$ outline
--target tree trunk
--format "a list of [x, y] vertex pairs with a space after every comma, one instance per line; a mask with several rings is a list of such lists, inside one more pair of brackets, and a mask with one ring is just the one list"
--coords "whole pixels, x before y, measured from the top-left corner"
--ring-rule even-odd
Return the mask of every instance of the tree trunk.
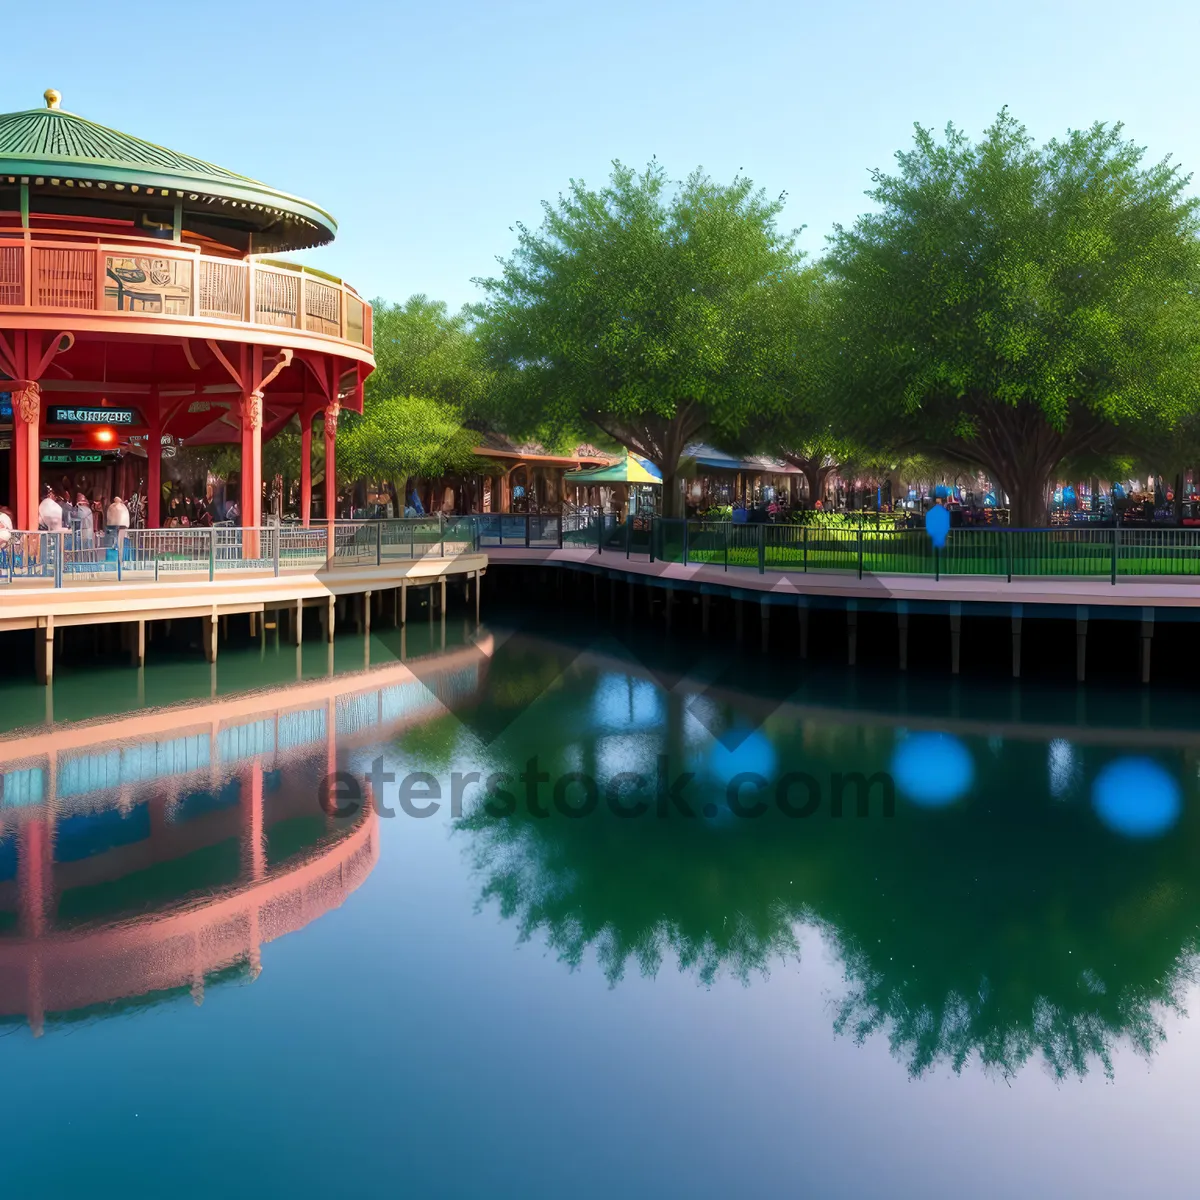
[[838, 464], [827, 454], [808, 455], [799, 450], [789, 450], [785, 449], [780, 452], [784, 461], [800, 470], [805, 481], [809, 506], [814, 507], [819, 502], [823, 501], [828, 478], [838, 469]]
[[811, 461], [802, 468], [808, 492], [808, 500], [810, 507], [815, 507], [816, 503], [823, 498], [822, 494], [824, 481], [821, 474], [820, 465]]
[[602, 431], [634, 453], [652, 462], [662, 473], [662, 510], [664, 516], [676, 517], [684, 514], [684, 500], [679, 487], [679, 468], [689, 445], [702, 435], [707, 425], [707, 414], [702, 407], [689, 401], [680, 404], [674, 416], [667, 418], [650, 414], [637, 418], [619, 418], [607, 413], [593, 412], [587, 416]]
[[660, 466], [663, 477], [662, 489], [663, 493], [662, 509], [664, 517], [678, 518], [682, 516], [684, 512], [683, 497], [679, 487], [679, 480], [673, 469], [661, 464], [655, 464]]
[[1084, 410], [1074, 411], [1062, 429], [1051, 426], [1042, 413], [1031, 404], [1010, 405], [976, 395], [969, 404], [976, 419], [977, 436], [930, 447], [934, 451], [982, 469], [1009, 498], [1011, 526], [1018, 528], [1037, 528], [1047, 524], [1047, 489], [1069, 446], [1073, 452], [1109, 450], [1118, 431]]
[[1022, 463], [1004, 468], [993, 466], [987, 468], [995, 477], [1001, 488], [1009, 496], [1010, 516], [1010, 526], [1014, 528], [1039, 528], [1047, 525], [1047, 488], [1052, 470], [1058, 465], [1057, 461], [1048, 468], [1042, 468], [1036, 464]]

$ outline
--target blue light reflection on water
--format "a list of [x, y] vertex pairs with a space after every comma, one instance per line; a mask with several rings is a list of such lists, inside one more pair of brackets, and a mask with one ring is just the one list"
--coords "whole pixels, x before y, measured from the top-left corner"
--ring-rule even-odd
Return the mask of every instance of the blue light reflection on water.
[[1179, 784], [1162, 765], [1148, 757], [1128, 756], [1111, 761], [1097, 775], [1092, 786], [1092, 804], [1099, 818], [1113, 832], [1132, 838], [1150, 838], [1162, 836], [1177, 824], [1183, 811]]
[[896, 746], [891, 763], [892, 775], [901, 794], [914, 803], [923, 807], [938, 808], [950, 805], [967, 793], [974, 781], [974, 764], [970, 753], [961, 740], [951, 734], [922, 732], [907, 736]]
[[688, 770], [727, 787], [734, 778], [742, 774], [756, 774], [769, 781], [776, 775], [778, 759], [776, 748], [761, 730], [733, 729], [710, 739], [706, 739], [693, 748], [688, 760]]

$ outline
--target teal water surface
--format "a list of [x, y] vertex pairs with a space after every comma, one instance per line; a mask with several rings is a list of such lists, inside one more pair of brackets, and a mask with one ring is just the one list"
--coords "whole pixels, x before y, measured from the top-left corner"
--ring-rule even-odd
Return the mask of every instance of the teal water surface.
[[[59, 676], [50, 701], [24, 680], [0, 684], [3, 837], [0, 841], [0, 1164], [6, 1196], [858, 1196], [1194, 1195], [1189, 1094], [1200, 1059], [1194, 1008], [1197, 957], [1200, 735], [1179, 695], [1039, 690], [828, 670], [754, 656], [735, 658], [613, 630], [559, 628], [543, 617], [534, 625], [425, 624], [300, 649], [270, 642], [224, 651], [216, 672], [183, 652], [145, 669], [83, 667]], [[346, 789], [323, 804], [322, 781], [337, 770]]]

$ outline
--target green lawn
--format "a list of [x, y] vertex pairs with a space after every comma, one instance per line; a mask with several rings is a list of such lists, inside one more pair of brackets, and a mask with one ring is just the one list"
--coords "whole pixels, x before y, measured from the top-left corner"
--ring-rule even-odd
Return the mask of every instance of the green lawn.
[[[924, 552], [883, 552], [864, 546], [862, 564], [863, 573], [884, 574], [1008, 576], [1072, 576], [1111, 577], [1112, 557], [1109, 547], [1072, 548], [1071, 554], [1014, 554], [1010, 562], [1004, 553], [954, 554], [948, 547], [936, 565], [931, 548], [924, 548]], [[858, 548], [810, 546], [807, 552], [793, 547], [768, 547], [763, 557], [766, 571], [858, 571]], [[1122, 549], [1117, 562], [1117, 575], [1200, 575], [1200, 547], [1156, 553]], [[689, 547], [688, 561], [757, 569], [759, 562], [757, 549], [738, 547], [729, 549], [727, 560], [724, 550]], [[666, 547], [659, 556], [665, 561], [682, 561], [682, 547]]]

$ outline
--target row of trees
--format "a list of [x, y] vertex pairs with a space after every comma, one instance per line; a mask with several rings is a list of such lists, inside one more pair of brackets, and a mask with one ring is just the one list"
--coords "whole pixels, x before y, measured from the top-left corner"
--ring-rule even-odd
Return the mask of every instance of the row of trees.
[[838, 464], [883, 471], [917, 456], [985, 473], [1009, 496], [1016, 525], [1043, 524], [1047, 484], [1061, 473], [1123, 477], [1139, 469], [1171, 474], [1200, 456], [1200, 228], [1188, 177], [1170, 160], [1151, 164], [1118, 126], [1097, 125], [1039, 146], [1006, 110], [976, 143], [951, 125], [941, 139], [921, 127], [892, 172], [874, 171], [870, 212], [833, 232], [820, 259], [807, 258], [780, 223], [784, 197], [770, 198], [744, 177], [720, 184], [698, 171], [674, 185], [657, 162], [639, 173], [619, 163], [599, 190], [574, 180], [535, 227], [517, 225], [517, 245], [492, 277], [477, 280], [484, 301], [457, 314], [423, 296], [375, 309], [376, 372], [369, 381], [364, 415], [346, 418], [339, 440], [339, 470], [348, 478], [388, 480], [399, 492], [408, 476], [431, 478], [478, 468], [473, 452], [485, 427], [557, 447], [582, 440], [636, 451], [662, 470], [666, 511], [678, 508], [687, 445], [703, 439], [733, 452], [772, 452], [801, 468], [815, 496]]
[[723, 186], [698, 171], [673, 188], [658, 163], [639, 173], [617, 164], [606, 187], [593, 191], [579, 181], [544, 211], [540, 228], [518, 227], [518, 244], [495, 277], [477, 280], [486, 294], [471, 327], [487, 376], [479, 411], [513, 433], [539, 428], [566, 435], [596, 430], [651, 460], [663, 471], [665, 504], [679, 504], [678, 475], [688, 443], [701, 437], [729, 448], [776, 452], [803, 468], [813, 484], [839, 458], [885, 462], [923, 453], [983, 470], [1010, 496], [1015, 524], [1043, 524], [1047, 483], [1066, 468], [1113, 475], [1140, 462], [1172, 469], [1195, 452], [1200, 355], [1200, 248], [1196, 200], [1185, 194], [1189, 179], [1170, 161], [1150, 164], [1118, 126], [1096, 125], [1041, 146], [1004, 110], [977, 144], [951, 125], [941, 141], [921, 127], [893, 173], [873, 172], [872, 212], [833, 232], [824, 257], [809, 261], [778, 223], [784, 197], [770, 199], [743, 177]]

